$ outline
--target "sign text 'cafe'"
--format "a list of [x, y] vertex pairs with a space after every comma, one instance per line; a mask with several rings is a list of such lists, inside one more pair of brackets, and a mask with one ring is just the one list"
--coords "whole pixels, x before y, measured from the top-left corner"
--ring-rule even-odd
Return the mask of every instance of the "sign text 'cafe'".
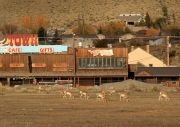
[[67, 48], [68, 48], [67, 46], [57, 45], [39, 45], [38, 42], [38, 36], [35, 34], [24, 34], [22, 35], [8, 35], [8, 37], [5, 43], [7, 45], [1, 45], [0, 48], [0, 53], [46, 53], [63, 52], [67, 52]]

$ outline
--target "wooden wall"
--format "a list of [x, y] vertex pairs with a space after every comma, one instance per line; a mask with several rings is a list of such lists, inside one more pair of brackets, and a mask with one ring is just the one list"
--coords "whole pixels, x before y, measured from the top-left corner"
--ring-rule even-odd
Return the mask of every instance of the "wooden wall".
[[[74, 67], [74, 63], [73, 54], [1, 54], [0, 57], [0, 72], [29, 72], [29, 64], [28, 57], [30, 57], [32, 64], [36, 64], [36, 68], [35, 66], [33, 67], [32, 65], [32, 72], [42, 72], [43, 74], [43, 70], [45, 72], [53, 72], [53, 68], [58, 69], [65, 68], [72, 68]], [[58, 64], [58, 66], [54, 67], [53, 66], [53, 64]], [[45, 66], [40, 66], [43, 64], [45, 64]], [[23, 66], [20, 65], [23, 64]]]
[[[41, 72], [45, 71], [47, 72], [51, 72], [55, 69], [62, 69], [62, 72], [64, 68], [66, 72], [66, 68], [71, 68], [75, 65], [72, 64], [74, 63], [73, 60], [73, 55], [67, 54], [37, 54], [39, 55], [35, 54], [31, 54], [33, 55], [30, 55], [32, 60], [32, 64], [35, 63], [33, 64], [37, 64], [37, 67], [33, 66], [35, 67], [32, 67], [32, 71], [35, 72]], [[47, 65], [44, 67], [38, 67], [38, 63], [39, 64], [43, 64], [44, 63]], [[58, 64], [56, 66], [52, 65], [54, 64]]]
[[[112, 47], [113, 53], [113, 55], [111, 56], [99, 56], [101, 55], [93, 56], [88, 50], [94, 51], [92, 50], [108, 50], [112, 48], [109, 48], [76, 48], [76, 71], [79, 72], [83, 71], [85, 72], [89, 71], [94, 72], [92, 71], [96, 72], [103, 71], [103, 72], [107, 71], [111, 71], [128, 72], [128, 49], [126, 48], [113, 48]], [[122, 58], [126, 59], [126, 68], [112, 69], [106, 69], [108, 68], [104, 69], [99, 68], [97, 69], [78, 69], [78, 59], [81, 58], [101, 58], [99, 57], [104, 58]]]
[[[2, 66], [0, 68], [0, 72], [28, 72], [29, 68], [28, 70], [28, 57], [27, 55], [19, 54], [0, 54], [0, 64], [2, 64]], [[14, 64], [14, 67], [10, 67], [10, 64]], [[25, 64], [22, 66], [20, 66], [20, 64]]]

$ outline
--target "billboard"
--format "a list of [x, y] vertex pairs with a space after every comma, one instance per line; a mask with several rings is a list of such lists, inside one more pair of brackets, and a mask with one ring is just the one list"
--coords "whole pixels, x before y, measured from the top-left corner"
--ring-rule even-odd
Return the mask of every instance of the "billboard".
[[67, 52], [68, 50], [68, 46], [58, 45], [39, 45], [38, 38], [37, 34], [24, 34], [8, 35], [6, 38], [0, 31], [0, 53], [11, 53], [9, 54], [16, 53], [52, 53]]

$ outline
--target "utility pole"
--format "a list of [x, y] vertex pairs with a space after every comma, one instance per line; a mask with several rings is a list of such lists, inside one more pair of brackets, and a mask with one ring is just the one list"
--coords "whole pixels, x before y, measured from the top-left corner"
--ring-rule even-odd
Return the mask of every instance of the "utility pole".
[[167, 41], [166, 39], [167, 43], [167, 65], [169, 68], [169, 36], [167, 36]]

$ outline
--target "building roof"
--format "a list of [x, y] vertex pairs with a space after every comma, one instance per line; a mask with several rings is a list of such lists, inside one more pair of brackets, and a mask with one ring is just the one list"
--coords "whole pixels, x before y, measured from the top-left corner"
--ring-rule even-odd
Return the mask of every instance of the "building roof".
[[120, 16], [117, 18], [123, 21], [129, 22], [133, 22], [137, 21], [140, 17], [143, 17], [141, 16]]
[[164, 37], [159, 37], [151, 36], [153, 37], [149, 37], [142, 39], [145, 40], [154, 40], [152, 41], [156, 40], [161, 39]]
[[130, 27], [129, 25], [129, 27], [132, 31], [136, 33], [137, 32], [141, 30], [146, 30], [150, 29], [146, 26], [132, 26]]
[[[156, 77], [161, 76], [171, 76], [171, 77], [175, 76], [180, 77], [180, 67], [138, 67], [136, 74], [135, 72], [136, 76], [142, 76], [140, 77], [145, 76], [158, 76]], [[150, 74], [148, 75], [140, 75], [139, 73], [143, 71], [147, 71], [146, 72]]]
[[75, 35], [75, 38], [87, 38], [94, 39], [98, 39], [97, 35], [95, 34], [79, 34]]
[[142, 65], [146, 67], [149, 67], [150, 63], [151, 65], [152, 63], [153, 67], [166, 67], [167, 65], [165, 64], [160, 60], [144, 50], [138, 47], [139, 48], [137, 48], [128, 54], [128, 64], [136, 64], [140, 63]]
[[73, 34], [63, 34], [59, 36], [62, 38], [73, 38]]

